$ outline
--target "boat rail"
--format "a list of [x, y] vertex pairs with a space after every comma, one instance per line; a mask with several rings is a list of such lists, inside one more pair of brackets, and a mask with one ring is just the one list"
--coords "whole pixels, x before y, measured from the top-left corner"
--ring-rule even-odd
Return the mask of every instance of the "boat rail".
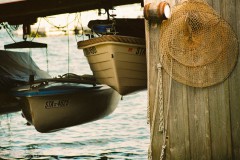
[[111, 35], [104, 35], [104, 36], [91, 39], [83, 41], [79, 41], [78, 44], [78, 49], [81, 49], [86, 48], [97, 43], [112, 42], [116, 42], [132, 44], [145, 45], [145, 39], [141, 38], [127, 36]]
[[94, 86], [98, 84], [96, 80], [93, 76], [89, 75], [83, 75], [81, 76], [70, 73], [63, 75], [58, 78], [41, 79], [32, 81], [33, 82], [29, 82], [27, 83], [31, 85], [35, 84], [42, 83], [44, 84], [50, 82], [54, 82], [71, 83], [76, 83], [87, 84], [94, 85]]

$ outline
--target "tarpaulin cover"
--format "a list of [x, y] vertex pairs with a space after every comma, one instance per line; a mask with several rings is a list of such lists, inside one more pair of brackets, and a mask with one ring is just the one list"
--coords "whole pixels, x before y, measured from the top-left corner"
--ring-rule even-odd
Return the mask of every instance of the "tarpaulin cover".
[[43, 79], [50, 78], [50, 75], [46, 72], [40, 69], [29, 55], [28, 53], [22, 52], [17, 52], [2, 50], [0, 50], [0, 91], [3, 90], [9, 89], [16, 86], [18, 84], [29, 81], [29, 75], [34, 75], [34, 79], [38, 80], [39, 79]]

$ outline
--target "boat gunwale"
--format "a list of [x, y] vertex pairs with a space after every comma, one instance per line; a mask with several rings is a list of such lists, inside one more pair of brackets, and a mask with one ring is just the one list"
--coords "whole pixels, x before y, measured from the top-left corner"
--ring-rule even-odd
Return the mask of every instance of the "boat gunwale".
[[55, 91], [47, 90], [43, 91], [41, 90], [37, 90], [33, 92], [32, 93], [29, 89], [29, 91], [20, 91], [17, 93], [16, 91], [15, 96], [18, 97], [30, 97], [45, 96], [58, 95], [71, 94], [83, 92], [95, 90], [100, 88], [102, 87], [93, 87], [91, 88], [85, 88], [77, 89], [61, 90], [53, 90]]
[[[29, 88], [22, 90], [12, 91], [12, 94], [16, 97], [28, 97], [45, 96], [56, 95], [71, 94], [83, 92], [95, 90], [99, 90], [108, 89], [108, 87], [104, 87], [104, 85], [95, 85], [87, 84], [88, 85], [89, 85], [88, 87], [84, 86], [86, 87], [76, 86], [75, 88], [73, 87], [66, 87], [65, 89], [60, 86], [53, 86], [49, 88], [40, 88], [43, 86], [40, 86], [31, 90], [30, 86], [29, 84]], [[86, 85], [86, 84], [82, 84], [82, 85]], [[46, 86], [48, 85], [47, 83]], [[74, 84], [73, 82], [72, 84]]]
[[145, 48], [145, 45], [131, 43], [133, 44], [130, 43], [118, 42], [109, 41], [105, 41], [107, 42], [100, 42], [93, 44], [91, 44], [84, 46], [79, 47], [78, 45], [78, 49], [85, 49], [91, 47], [93, 47], [99, 45], [110, 44], [125, 45], [127, 44], [128, 46], [141, 47]]
[[104, 36], [95, 38], [83, 41], [80, 41], [76, 44], [78, 44], [78, 49], [83, 49], [91, 47], [98, 45], [107, 44], [114, 44], [125, 45], [132, 46], [141, 47], [145, 48], [145, 39], [136, 37], [124, 36], [110, 35], [106, 35]]

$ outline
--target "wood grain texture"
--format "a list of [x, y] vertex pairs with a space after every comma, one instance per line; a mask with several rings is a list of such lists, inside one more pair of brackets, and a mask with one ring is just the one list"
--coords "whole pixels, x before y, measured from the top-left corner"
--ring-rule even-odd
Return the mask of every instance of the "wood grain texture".
[[[146, 34], [148, 37], [146, 38], [147, 48], [147, 58], [148, 78], [148, 89], [149, 103], [148, 103], [150, 110], [150, 125], [151, 127], [153, 122], [154, 126], [149, 129], [153, 130], [154, 134], [153, 135], [153, 141], [151, 145], [152, 147], [152, 156], [155, 157], [160, 157], [162, 142], [163, 138], [162, 134], [158, 131], [159, 121], [159, 114], [156, 116], [154, 114], [154, 109], [155, 97], [157, 81], [157, 65], [159, 62], [159, 58], [157, 54], [156, 54], [159, 49], [159, 40], [157, 35], [159, 35], [159, 26], [160, 24], [156, 22], [151, 22], [153, 23], [146, 22], [147, 27], [146, 28]], [[151, 1], [145, 1], [145, 4], [153, 2]], [[155, 116], [155, 121], [154, 123], [153, 121], [153, 117]], [[157, 113], [160, 111], [157, 108]]]
[[[240, 159], [240, 141], [239, 137], [240, 133], [240, 83], [240, 60], [238, 56], [238, 62], [233, 72], [230, 76], [229, 81], [229, 95], [230, 103], [231, 127], [232, 143], [233, 159]], [[227, 20], [232, 27], [235, 32], [238, 36], [238, 40], [240, 36], [239, 34], [240, 28], [239, 29], [240, 14], [239, 9], [240, 5], [239, 4], [239, 0], [222, 0], [222, 2], [223, 18]]]
[[[189, 124], [188, 109], [188, 105], [186, 105], [187, 97], [183, 97], [185, 96], [184, 91], [186, 94], [186, 88], [181, 84], [173, 80], [172, 79], [171, 93], [170, 102], [171, 100], [169, 111], [169, 118], [168, 122], [169, 128], [168, 126], [169, 136], [169, 147], [167, 151], [169, 152], [171, 159], [188, 159], [190, 158], [189, 133]], [[168, 78], [170, 78], [169, 75]]]
[[221, 160], [227, 159], [231, 159], [232, 155], [231, 154], [231, 136], [230, 132], [231, 128], [230, 117], [229, 104], [228, 81], [225, 81], [225, 82], [216, 86], [209, 88], [209, 109], [210, 113], [209, 115], [210, 119], [211, 131], [211, 140], [212, 158], [215, 159], [223, 159]]
[[[166, 155], [166, 159], [170, 160], [181, 159], [215, 159], [219, 160], [232, 159], [240, 159], [240, 85], [240, 70], [239, 55], [236, 67], [228, 79], [217, 85], [205, 88], [195, 88], [184, 85], [172, 80], [172, 85], [170, 85], [170, 77], [167, 73], [163, 71], [163, 83], [164, 105], [165, 121], [168, 117], [168, 126]], [[152, 108], [155, 96], [157, 71], [155, 67], [157, 63], [156, 55], [160, 53], [161, 48], [159, 48], [159, 24], [155, 25], [153, 24], [149, 31], [148, 41], [149, 45], [148, 64], [149, 68], [148, 72], [149, 84], [149, 104]], [[232, 27], [235, 32], [240, 39], [240, 0], [206, 0]], [[153, 156], [153, 160], [159, 159], [162, 143], [162, 136], [158, 131], [159, 121], [156, 121], [154, 128]], [[171, 92], [170, 101], [169, 115], [167, 118], [166, 113], [169, 96], [169, 91]], [[176, 0], [167, 1], [172, 5], [179, 1]], [[151, 108], [151, 117], [153, 117], [153, 112]], [[159, 119], [159, 114], [154, 118]]]

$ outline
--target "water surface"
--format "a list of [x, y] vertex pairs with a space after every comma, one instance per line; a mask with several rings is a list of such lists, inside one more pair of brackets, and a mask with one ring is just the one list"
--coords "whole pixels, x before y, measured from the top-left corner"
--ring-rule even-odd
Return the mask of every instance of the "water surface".
[[[146, 120], [147, 114], [147, 91], [142, 91], [123, 97], [116, 110], [110, 115], [101, 120], [65, 129], [57, 132], [44, 134], [36, 131], [33, 126], [26, 126], [26, 120], [21, 116], [21, 112], [14, 113], [0, 116], [0, 159], [64, 159], [99, 160], [113, 159], [136, 160], [147, 159], [147, 150], [149, 143], [149, 127]], [[48, 69], [50, 74], [53, 76], [57, 76], [69, 72], [77, 74], [92, 74], [86, 59], [83, 54], [82, 50], [77, 50], [77, 41], [75, 36], [60, 36], [56, 37], [35, 38], [35, 41], [48, 43], [48, 49], [30, 49], [17, 50], [20, 51], [24, 51], [31, 55], [38, 65], [44, 70]], [[0, 30], [0, 47], [2, 50], [4, 44], [12, 43], [12, 40], [4, 33]], [[15, 40], [19, 41], [21, 38], [15, 36]]]

